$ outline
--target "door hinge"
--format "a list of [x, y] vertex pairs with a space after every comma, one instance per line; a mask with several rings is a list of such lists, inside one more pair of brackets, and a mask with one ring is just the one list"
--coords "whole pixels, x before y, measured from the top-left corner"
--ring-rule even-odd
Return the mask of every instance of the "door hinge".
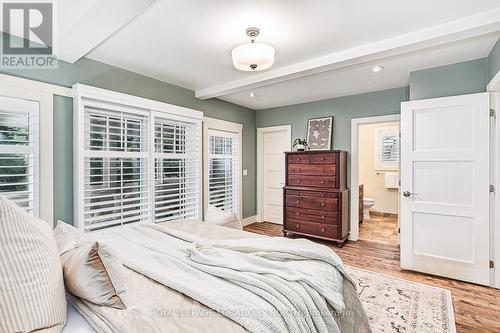
[[490, 109], [490, 117], [495, 117], [496, 113], [495, 114], [495, 109]]
[[491, 193], [495, 193], [495, 186], [494, 185], [490, 185], [489, 188], [489, 192]]
[[495, 261], [490, 260], [489, 263], [489, 267], [490, 269], [494, 269], [494, 265], [495, 267], [494, 262]]
[[398, 233], [400, 233], [400, 228], [398, 228]]

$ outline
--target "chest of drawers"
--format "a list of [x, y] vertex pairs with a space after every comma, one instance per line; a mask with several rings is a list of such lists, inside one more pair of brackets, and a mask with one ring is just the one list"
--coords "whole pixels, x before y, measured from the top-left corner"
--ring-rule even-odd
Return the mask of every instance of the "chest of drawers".
[[347, 153], [343, 151], [312, 151], [308, 152], [286, 152], [286, 185], [283, 189], [284, 193], [284, 223], [283, 232], [286, 237], [287, 233], [292, 233], [334, 241], [340, 246], [344, 245], [348, 237], [348, 223], [349, 191], [346, 186]]

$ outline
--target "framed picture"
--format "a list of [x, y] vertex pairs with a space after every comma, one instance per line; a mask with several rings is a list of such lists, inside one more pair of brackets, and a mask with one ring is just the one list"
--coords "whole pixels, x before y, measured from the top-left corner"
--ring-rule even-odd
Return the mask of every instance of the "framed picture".
[[310, 150], [331, 150], [332, 146], [333, 129], [333, 125], [334, 117], [326, 117], [322, 118], [308, 119], [307, 132], [307, 143]]

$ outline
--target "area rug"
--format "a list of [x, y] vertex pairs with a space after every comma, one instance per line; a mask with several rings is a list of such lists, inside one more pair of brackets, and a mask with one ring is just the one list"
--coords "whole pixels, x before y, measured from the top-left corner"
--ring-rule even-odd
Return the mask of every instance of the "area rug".
[[411, 333], [456, 333], [453, 308], [450, 291], [445, 289], [405, 280], [348, 266], [346, 266], [347, 271], [357, 283], [359, 296], [367, 313], [370, 324], [374, 333], [384, 332]]

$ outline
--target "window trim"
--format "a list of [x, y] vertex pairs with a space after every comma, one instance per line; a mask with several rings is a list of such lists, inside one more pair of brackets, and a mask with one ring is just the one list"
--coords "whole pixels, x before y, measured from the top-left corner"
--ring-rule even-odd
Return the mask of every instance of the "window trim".
[[54, 223], [54, 174], [53, 145], [53, 101], [54, 95], [67, 96], [71, 97], [71, 90], [63, 87], [21, 78], [0, 74], [0, 94], [4, 96], [34, 101], [39, 103], [38, 122], [39, 128], [36, 129], [38, 140], [37, 144], [39, 149], [35, 149], [34, 159], [38, 160], [38, 175], [35, 175], [35, 185], [34, 194], [37, 202], [33, 204], [38, 206], [38, 217], [50, 224], [53, 227]]
[[[84, 144], [85, 140], [84, 125], [84, 110], [87, 105], [92, 104], [92, 106], [112, 104], [124, 112], [133, 112], [136, 110], [148, 112], [149, 116], [148, 126], [150, 135], [154, 134], [154, 119], [155, 115], [166, 117], [179, 120], [190, 121], [197, 125], [201, 134], [202, 130], [203, 112], [135, 96], [81, 84], [74, 84], [73, 89], [74, 117], [74, 136], [73, 140], [74, 148], [74, 226], [85, 232], [85, 225], [84, 220], [85, 212], [83, 191], [85, 187], [84, 176], [85, 165], [84, 158]], [[202, 176], [203, 150], [201, 146], [198, 153], [199, 173], [199, 180]], [[200, 194], [199, 207], [199, 216], [202, 217], [203, 197], [202, 193], [203, 186], [200, 180], [198, 190]], [[147, 154], [150, 161], [154, 156], [154, 151], [151, 146]], [[150, 178], [154, 183], [154, 177], [149, 168]], [[155, 201], [150, 201], [151, 205]]]
[[[374, 152], [375, 152], [374, 156], [375, 160], [375, 170], [386, 171], [394, 171], [399, 170], [400, 156], [397, 162], [383, 162], [381, 159], [381, 143], [383, 136], [388, 134], [393, 135], [398, 135], [399, 137], [400, 129], [398, 126], [388, 126], [384, 127], [379, 127], [374, 130], [375, 136], [375, 148]], [[399, 145], [401, 144], [399, 140]]]
[[210, 130], [229, 133], [235, 135], [238, 141], [238, 167], [237, 194], [238, 200], [237, 204], [238, 210], [237, 215], [240, 220], [242, 219], [242, 213], [243, 209], [242, 205], [243, 199], [242, 195], [243, 175], [243, 161], [242, 157], [243, 155], [242, 134], [243, 128], [242, 124], [208, 117], [204, 117], [203, 124], [203, 218], [208, 207], [209, 181], [208, 177], [209, 167], [209, 155], [208, 146], [209, 132]]

